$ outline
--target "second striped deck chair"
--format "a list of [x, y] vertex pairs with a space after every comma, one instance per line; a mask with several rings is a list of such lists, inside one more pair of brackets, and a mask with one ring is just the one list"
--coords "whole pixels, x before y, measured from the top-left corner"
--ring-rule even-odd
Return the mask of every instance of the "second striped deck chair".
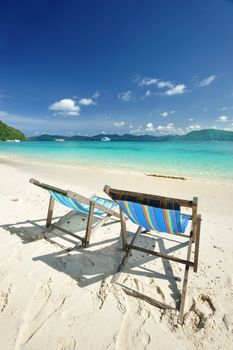
[[[101, 197], [95, 196], [88, 198], [74, 192], [67, 190], [63, 190], [59, 188], [46, 184], [42, 183], [35, 179], [30, 179], [30, 183], [48, 191], [50, 198], [48, 211], [46, 223], [46, 229], [51, 230], [54, 228], [59, 230], [81, 241], [84, 248], [88, 247], [89, 245], [91, 234], [98, 228], [104, 224], [107, 220], [113, 216], [120, 219], [120, 215], [114, 209], [117, 205], [114, 201], [106, 199]], [[55, 201], [67, 207], [75, 212], [88, 215], [85, 237], [82, 237], [61, 227], [56, 224], [52, 223], [53, 213]], [[94, 216], [98, 219], [97, 223], [93, 226]]]
[[[178, 322], [182, 324], [183, 320], [188, 278], [189, 267], [193, 267], [195, 273], [198, 267], [199, 245], [200, 237], [201, 215], [197, 215], [197, 208], [198, 200], [196, 196], [192, 200], [176, 199], [141, 193], [114, 189], [106, 185], [103, 191], [119, 204], [121, 220], [121, 236], [123, 245], [123, 249], [126, 253], [116, 273], [113, 277], [112, 282], [116, 282], [124, 268], [130, 256], [132, 250], [140, 251], [147, 254], [165, 259], [171, 260], [185, 265], [184, 277], [179, 308]], [[153, 231], [185, 237], [188, 241], [187, 259], [182, 259], [177, 257], [141, 247], [135, 244], [136, 240], [144, 228], [147, 231]], [[130, 219], [135, 224], [139, 226], [131, 242], [128, 243], [126, 227], [126, 218]], [[171, 308], [170, 306], [156, 301], [138, 292], [130, 294], [136, 296], [153, 304], [162, 308]], [[181, 214], [181, 207], [185, 207], [191, 209], [191, 215]], [[194, 260], [191, 261], [192, 243], [195, 243], [194, 256]], [[191, 224], [188, 230], [188, 221], [191, 220]]]

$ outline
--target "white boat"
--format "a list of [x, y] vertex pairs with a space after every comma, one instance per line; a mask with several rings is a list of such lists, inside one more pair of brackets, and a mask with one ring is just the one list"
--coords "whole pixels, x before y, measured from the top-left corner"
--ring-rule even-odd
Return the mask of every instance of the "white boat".
[[112, 140], [108, 137], [102, 137], [101, 140], [101, 142], [108, 142]]
[[59, 139], [55, 139], [55, 142], [64, 142], [65, 140], [61, 138], [57, 138]]
[[17, 143], [22, 141], [18, 139], [15, 139], [14, 142]]

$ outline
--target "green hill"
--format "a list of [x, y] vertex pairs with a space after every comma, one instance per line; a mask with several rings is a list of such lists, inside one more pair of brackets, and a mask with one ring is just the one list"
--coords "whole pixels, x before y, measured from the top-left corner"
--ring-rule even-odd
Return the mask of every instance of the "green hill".
[[0, 120], [0, 141], [12, 140], [17, 139], [22, 140], [26, 140], [26, 138], [24, 134], [20, 131], [19, 130], [9, 126], [8, 125], [4, 123]]
[[204, 130], [193, 131], [188, 133], [188, 134], [179, 136], [175, 136], [172, 138], [178, 140], [197, 141], [233, 141], [233, 132], [231, 131], [220, 130], [214, 129], [202, 129]]
[[220, 130], [212, 129], [204, 129], [202, 130], [198, 130], [190, 132], [184, 135], [166, 135], [162, 136], [144, 135], [137, 135], [125, 134], [121, 135], [117, 134], [100, 134], [92, 136], [85, 136], [75, 135], [70, 137], [66, 136], [58, 135], [52, 135], [46, 134], [27, 138], [30, 140], [33, 141], [53, 141], [57, 138], [62, 138], [66, 141], [100, 141], [103, 136], [108, 137], [113, 141], [148, 141], [152, 142], [173, 141], [229, 141], [233, 141], [233, 132], [231, 131]]

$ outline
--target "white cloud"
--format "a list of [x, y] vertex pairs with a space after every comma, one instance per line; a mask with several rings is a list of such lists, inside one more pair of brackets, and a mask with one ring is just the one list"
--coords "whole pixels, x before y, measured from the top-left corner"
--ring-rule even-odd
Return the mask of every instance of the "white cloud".
[[120, 121], [118, 122], [114, 122], [114, 124], [113, 125], [117, 127], [122, 127], [126, 124], [125, 123], [124, 121]]
[[154, 129], [160, 132], [164, 131], [163, 132], [167, 131], [169, 132], [174, 130], [174, 126], [173, 123], [170, 123], [164, 126], [160, 125], [156, 128]]
[[182, 94], [186, 92], [186, 86], [183, 84], [179, 84], [170, 89], [165, 92], [164, 94], [168, 96], [177, 95], [178, 95]]
[[96, 91], [92, 96], [92, 98], [95, 98], [96, 99], [100, 97], [101, 96], [100, 91]]
[[[186, 85], [184, 84], [175, 84], [174, 82], [167, 80], [169, 81], [164, 81], [157, 78], [145, 77], [141, 78], [137, 77], [135, 81], [137, 82], [139, 86], [149, 86], [154, 85], [158, 88], [161, 89], [168, 88], [168, 90], [161, 94], [170, 96], [173, 95], [177, 95], [182, 94], [186, 92]], [[149, 90], [148, 89], [144, 95], [143, 95], [142, 99], [146, 98], [145, 97], [153, 95], [153, 94], [154, 93]]]
[[220, 116], [217, 120], [217, 121], [226, 122], [230, 119], [229, 118], [228, 116], [221, 115], [223, 116]]
[[166, 126], [167, 130], [172, 130], [174, 126], [173, 123], [170, 123]]
[[119, 93], [118, 96], [118, 98], [126, 102], [128, 102], [132, 100], [133, 99], [132, 92], [133, 91], [127, 90], [129, 91]]
[[189, 118], [189, 122], [190, 120], [191, 122], [195, 120], [193, 118]]
[[144, 98], [148, 97], [152, 96], [152, 94], [151, 90], [147, 90], [143, 96], [142, 95], [142, 99], [146, 99]]
[[174, 86], [174, 84], [170, 81], [159, 81], [157, 84], [158, 88], [165, 88], [163, 87], [173, 88]]
[[221, 111], [232, 110], [233, 108], [233, 106], [229, 106], [231, 107], [224, 107], [220, 108], [223, 110]]
[[162, 126], [164, 125], [154, 126], [152, 122], [148, 122], [144, 131], [147, 132], [160, 133], [158, 134], [174, 133], [175, 131], [174, 124], [172, 123], [167, 123], [169, 124]]
[[167, 117], [171, 114], [174, 114], [176, 112], [173, 110], [169, 112], [165, 111], [161, 113], [162, 118], [163, 117]]
[[196, 124], [197, 125], [191, 125], [187, 127], [187, 130], [197, 130], [201, 128], [201, 126]]
[[149, 122], [150, 123], [147, 123], [146, 127], [146, 131], [152, 132], [153, 130], [154, 132], [154, 128], [153, 123]]
[[79, 100], [79, 104], [87, 106], [91, 105], [95, 105], [96, 104], [93, 100], [92, 98], [83, 98]]
[[49, 109], [57, 112], [60, 114], [68, 116], [77, 116], [79, 115], [81, 110], [74, 100], [69, 98], [70, 99], [63, 99], [52, 104], [48, 107]]
[[163, 81], [157, 78], [145, 77], [144, 77], [140, 79], [135, 80], [139, 82], [138, 85], [141, 86], [148, 86], [155, 85], [159, 88], [163, 88], [167, 87], [171, 88], [175, 86], [171, 81]]
[[202, 80], [199, 84], [200, 87], [204, 87], [209, 85], [216, 79], [216, 75], [212, 75]]
[[135, 128], [133, 128], [133, 125], [131, 129], [130, 127], [130, 134], [142, 134], [143, 130], [142, 126], [139, 126]]
[[137, 85], [142, 86], [148, 86], [157, 84], [158, 81], [160, 81], [156, 78], [145, 77], [141, 79], [139, 79], [139, 84]]
[[199, 125], [193, 126], [192, 125], [190, 130], [187, 126], [187, 128], [175, 127], [176, 126], [172, 123], [168, 123], [167, 125], [161, 125], [155, 126], [154, 123], [150, 122], [148, 122], [145, 127], [140, 126], [133, 128], [135, 127], [130, 128], [130, 134], [142, 134], [146, 133], [156, 135], [165, 136], [163, 135], [176, 134], [184, 134], [188, 132], [186, 131], [190, 131], [195, 129], [199, 129], [200, 127]]

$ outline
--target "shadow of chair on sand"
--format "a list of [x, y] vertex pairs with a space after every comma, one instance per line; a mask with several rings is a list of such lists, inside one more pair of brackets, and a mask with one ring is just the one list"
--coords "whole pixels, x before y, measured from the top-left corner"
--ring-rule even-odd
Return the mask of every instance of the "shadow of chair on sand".
[[[76, 246], [78, 242], [77, 240], [69, 238], [69, 237], [56, 229], [51, 230], [47, 230], [45, 226], [46, 222], [46, 218], [43, 219], [27, 220], [19, 222], [1, 225], [0, 227], [7, 231], [11, 234], [15, 234], [22, 240], [23, 244], [27, 244], [37, 240], [43, 239], [46, 237], [51, 240], [50, 243], [54, 243], [59, 246], [58, 242], [52, 240], [57, 237]], [[53, 218], [53, 221], [58, 225], [64, 228], [68, 228], [74, 233], [81, 233], [85, 231], [88, 217], [86, 214], [73, 214], [73, 212], [69, 212], [64, 216], [58, 216]], [[113, 221], [110, 221], [104, 224], [105, 227], [114, 223]], [[94, 218], [94, 224], [98, 222], [98, 219]], [[61, 247], [65, 249], [66, 247], [60, 244]]]
[[[56, 234], [55, 229], [53, 233], [49, 233], [49, 238], [54, 243], [62, 248], [62, 250], [31, 258], [34, 261], [41, 261], [56, 270], [68, 275], [78, 283], [79, 287], [85, 287], [101, 281], [115, 273], [122, 259], [123, 254], [120, 248], [121, 244], [118, 236], [100, 241], [91, 242], [89, 248], [84, 249], [74, 240], [65, 236], [67, 235]], [[135, 277], [141, 276], [163, 280], [167, 280], [169, 284], [170, 294], [176, 305], [178, 304], [180, 296], [180, 292], [176, 283], [181, 279], [174, 275], [170, 260], [162, 259], [164, 274], [143, 265], [160, 258], [138, 252], [134, 252], [131, 257], [127, 266], [124, 272]], [[25, 245], [39, 239], [44, 239], [45, 225], [45, 219], [39, 219], [37, 220], [28, 220], [12, 224], [8, 224], [0, 226], [12, 234], [16, 234], [20, 238]], [[187, 242], [180, 242], [173, 238], [166, 238], [166, 240], [178, 243], [175, 247], [165, 248], [164, 240], [155, 235], [144, 235], [140, 239], [143, 246], [148, 246], [157, 245], [162, 253], [170, 254], [187, 246]], [[73, 244], [73, 249], [66, 250], [62, 245], [52, 240], [57, 237], [63, 239], [67, 242]], [[108, 222], [103, 226], [111, 225], [116, 222]], [[133, 232], [129, 232], [129, 237], [133, 236]], [[134, 270], [140, 266], [140, 270]], [[59, 216], [54, 219], [61, 219]]]
[[[43, 234], [45, 231], [45, 223], [46, 219], [38, 219], [36, 220], [27, 220], [19, 222], [1, 225], [0, 227], [7, 231], [11, 234], [14, 235], [14, 234], [18, 236], [21, 240], [23, 244], [27, 244], [37, 240], [44, 239]], [[60, 219], [60, 217], [56, 217], [56, 219]]]

